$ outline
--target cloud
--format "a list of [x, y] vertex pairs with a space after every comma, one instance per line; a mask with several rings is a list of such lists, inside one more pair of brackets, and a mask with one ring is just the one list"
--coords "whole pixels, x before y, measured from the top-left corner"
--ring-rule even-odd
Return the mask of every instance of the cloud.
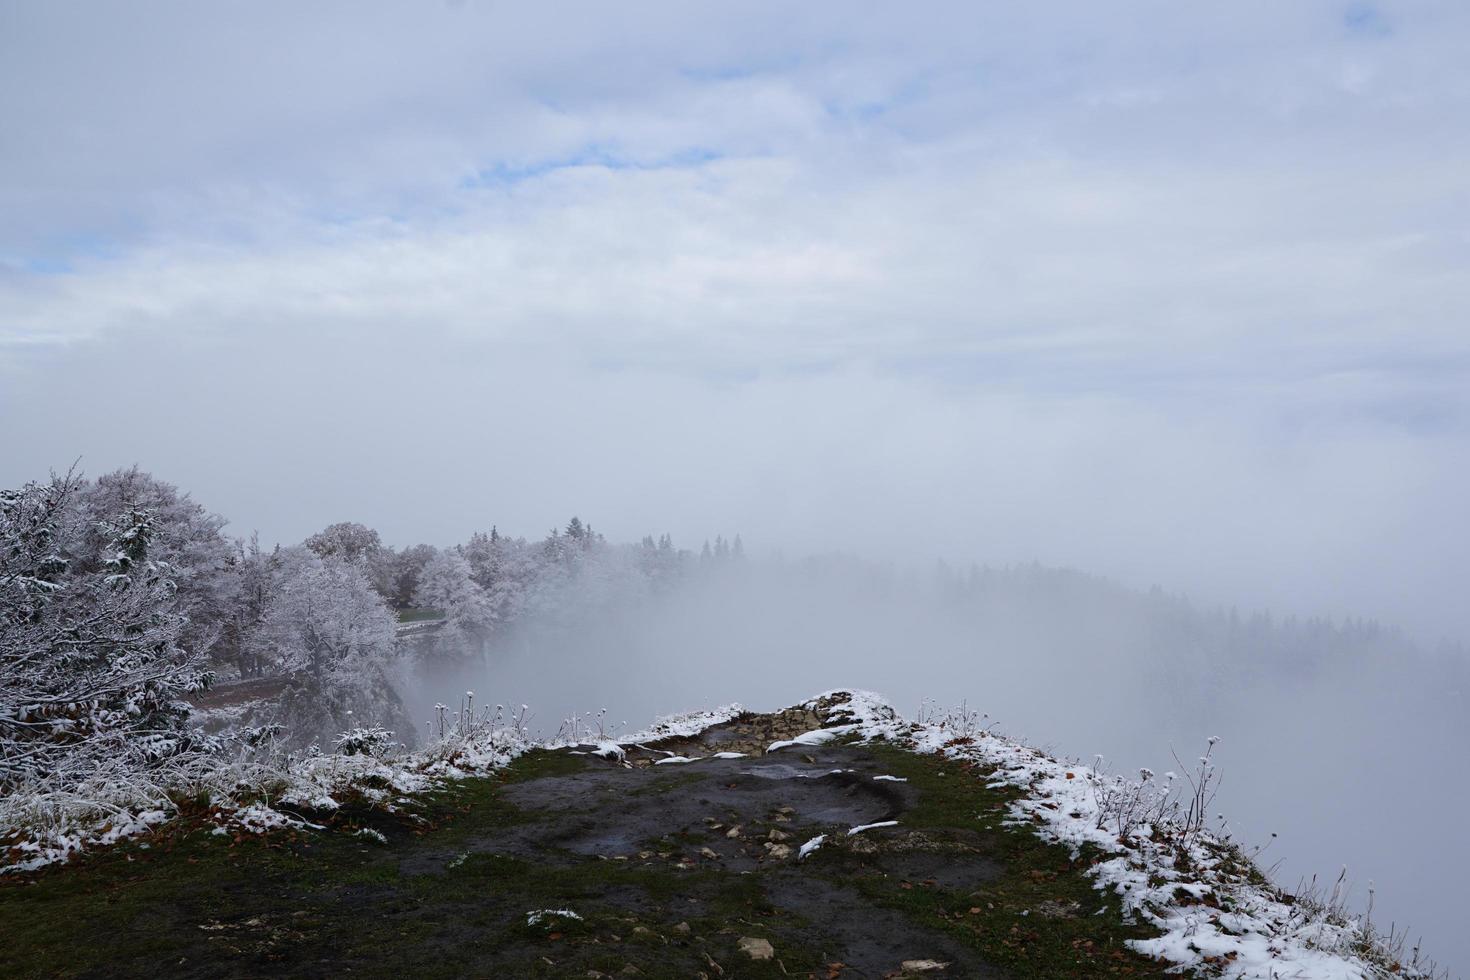
[[[499, 501], [528, 532], [588, 503], [572, 469], [531, 459], [565, 430], [594, 433], [602, 508], [639, 534], [668, 520], [697, 535], [701, 511], [777, 539], [829, 547], [890, 523], [882, 546], [965, 557], [1042, 558], [1259, 601], [1400, 615], [1429, 630], [1470, 631], [1434, 582], [1452, 580], [1465, 528], [1450, 502], [1465, 486], [1468, 281], [1465, 276], [1466, 68], [1455, 54], [1469, 15], [1454, 5], [1427, 5], [1369, 48], [1341, 30], [1360, 8], [1247, 4], [1216, 12], [1140, 3], [1123, 15], [1074, 4], [1046, 12], [949, 7], [923, 16], [822, 7], [507, 9], [474, 3], [442, 8], [265, 9], [247, 19], [186, 5], [137, 12], [16, 7], [3, 72], [5, 226], [0, 232], [0, 406], [13, 418], [62, 389], [70, 402], [7, 437], [12, 482], [70, 455], [196, 469], [168, 434], [179, 413], [115, 396], [117, 378], [146, 376], [163, 399], [245, 441], [253, 466], [287, 472], [316, 453], [375, 453], [355, 438], [316, 443], [290, 421], [295, 414], [397, 435], [422, 466], [510, 444], [523, 460]], [[293, 537], [340, 514], [264, 505], [204, 471], [224, 510]], [[467, 490], [461, 513], [415, 532], [416, 507], [395, 492], [362, 503], [403, 535], [452, 539], [480, 512]], [[698, 486], [698, 496], [647, 491], [662, 471]], [[491, 478], [489, 463], [456, 463], [463, 486]], [[1271, 573], [1252, 570], [1256, 534], [1269, 542]], [[942, 511], [983, 511], [959, 536]], [[251, 443], [259, 417], [272, 437]]]

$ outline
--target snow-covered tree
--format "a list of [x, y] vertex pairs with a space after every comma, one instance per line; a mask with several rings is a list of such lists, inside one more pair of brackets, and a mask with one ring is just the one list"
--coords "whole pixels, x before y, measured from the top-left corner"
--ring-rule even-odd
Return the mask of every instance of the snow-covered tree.
[[107, 546], [110, 522], [133, 510], [150, 515], [149, 558], [169, 568], [168, 577], [176, 589], [175, 610], [187, 617], [179, 642], [196, 654], [208, 653], [233, 613], [239, 586], [236, 545], [221, 533], [228, 521], [192, 500], [188, 493], [133, 466], [103, 475], [91, 483], [78, 483], [77, 503], [84, 526], [77, 559], [77, 571], [95, 571]]
[[496, 621], [496, 614], [489, 597], [475, 581], [468, 560], [456, 550], [444, 550], [435, 555], [423, 568], [415, 598], [416, 605], [440, 610], [444, 615], [444, 626], [435, 636], [435, 646], [442, 652], [477, 653]]
[[327, 737], [349, 728], [368, 725], [396, 726], [405, 736], [411, 730], [403, 725], [402, 706], [391, 677], [395, 647], [394, 618], [361, 567], [335, 557], [321, 557], [303, 547], [282, 549], [277, 556], [279, 568], [266, 611], [254, 639], [261, 656], [292, 679], [282, 701], [283, 722], [298, 742]]
[[240, 678], [259, 677], [275, 664], [260, 636], [266, 614], [270, 607], [280, 563], [278, 554], [263, 551], [255, 534], [248, 542], [238, 542], [235, 564], [239, 580], [235, 603], [225, 624], [219, 648], [233, 663]]
[[208, 684], [209, 676], [198, 658], [178, 645], [188, 621], [180, 609], [169, 568], [151, 556], [159, 522], [148, 511], [132, 508], [103, 517], [93, 500], [81, 507], [82, 481], [70, 475], [0, 493], [0, 793], [31, 780], [81, 778], [98, 760], [128, 758], [143, 766], [171, 755], [187, 742], [183, 727], [189, 708], [181, 697]]
[[338, 522], [305, 539], [305, 547], [323, 558], [336, 558], [351, 564], [363, 564], [373, 557], [382, 547], [378, 532], [357, 522]]
[[395, 608], [404, 609], [413, 605], [420, 578], [424, 568], [437, 552], [435, 548], [426, 544], [419, 544], [407, 548], [393, 556], [388, 572], [389, 587], [386, 594], [390, 602]]

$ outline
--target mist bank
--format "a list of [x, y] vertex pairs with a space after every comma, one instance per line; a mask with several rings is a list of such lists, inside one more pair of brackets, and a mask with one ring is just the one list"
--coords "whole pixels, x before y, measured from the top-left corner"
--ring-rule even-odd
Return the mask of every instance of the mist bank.
[[[1470, 676], [1459, 648], [1424, 649], [1400, 631], [1369, 622], [1331, 622], [1205, 608], [1160, 590], [1135, 591], [1092, 576], [1034, 565], [989, 569], [907, 571], [841, 556], [814, 560], [704, 563], [662, 590], [539, 611], [491, 640], [483, 655], [418, 658], [407, 700], [414, 718], [428, 719], [434, 703], [467, 688], [494, 702], [531, 705], [534, 725], [551, 733], [569, 716], [597, 714], [635, 730], [658, 714], [736, 701], [760, 710], [778, 708], [839, 685], [877, 690], [911, 716], [933, 701], [945, 706], [965, 701], [1004, 730], [1065, 756], [1091, 761], [1097, 753], [1118, 771], [1185, 769], [1213, 735], [1225, 778], [1216, 806], [1238, 838], [1270, 845], [1261, 859], [1287, 887], [1312, 874], [1333, 878], [1346, 863], [1362, 901], [1373, 880], [1377, 915], [1422, 929], [1436, 955], [1451, 963], [1470, 961], [1455, 915], [1470, 848], [1451, 828], [1470, 800], [1457, 774], [1470, 736], [1466, 707]], [[1437, 832], [1410, 832], [1423, 821]]]

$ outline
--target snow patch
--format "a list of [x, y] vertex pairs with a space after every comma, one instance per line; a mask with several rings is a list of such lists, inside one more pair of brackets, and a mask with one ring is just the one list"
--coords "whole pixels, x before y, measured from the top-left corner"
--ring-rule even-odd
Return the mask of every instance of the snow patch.
[[576, 921], [584, 921], [580, 915], [569, 909], [543, 909], [527, 912], [527, 925], [533, 927], [548, 919], [559, 918]]
[[767, 753], [792, 746], [817, 746], [833, 740], [838, 737], [858, 730], [859, 726], [855, 725], [842, 725], [834, 727], [818, 729], [800, 734], [791, 739], [772, 742], [767, 748]]

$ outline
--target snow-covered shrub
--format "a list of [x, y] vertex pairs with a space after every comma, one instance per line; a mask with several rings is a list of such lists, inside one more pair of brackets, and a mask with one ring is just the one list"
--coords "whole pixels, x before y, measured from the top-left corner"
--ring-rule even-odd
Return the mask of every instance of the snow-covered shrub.
[[343, 755], [358, 755], [381, 756], [393, 743], [394, 732], [375, 726], [367, 728], [356, 728], [340, 734], [336, 739], [335, 746], [338, 752]]

